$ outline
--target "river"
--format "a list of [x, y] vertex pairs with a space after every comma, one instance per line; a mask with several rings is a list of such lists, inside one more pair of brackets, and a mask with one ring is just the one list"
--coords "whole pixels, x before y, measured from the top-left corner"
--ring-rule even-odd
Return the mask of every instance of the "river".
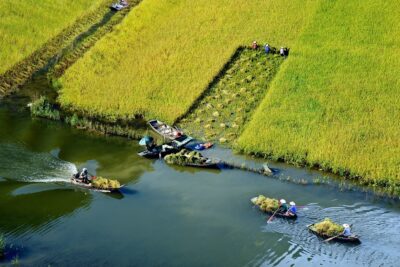
[[[0, 102], [0, 232], [5, 236], [7, 244], [7, 256], [0, 265], [9, 265], [13, 260], [24, 266], [315, 266], [397, 266], [400, 259], [400, 205], [398, 201], [383, 198], [357, 190], [343, 189], [333, 177], [328, 184], [297, 183], [284, 180], [311, 181], [315, 178], [328, 175], [317, 171], [275, 163], [269, 164], [279, 172], [275, 177], [267, 177], [241, 170], [229, 169], [214, 171], [172, 167], [159, 160], [147, 160], [136, 155], [142, 148], [134, 141], [118, 137], [104, 136], [71, 128], [59, 122], [31, 118], [28, 111], [23, 107], [24, 97], [14, 96]], [[324, 243], [305, 228], [307, 224], [321, 220], [328, 216], [337, 222], [353, 224], [353, 231], [360, 235], [362, 243], [358, 245], [349, 245], [332, 242]], [[267, 224], [265, 215], [252, 206], [249, 199], [260, 194], [295, 201], [301, 206], [298, 219], [293, 222], [277, 218]], [[77, 168], [87, 167], [91, 173], [120, 180], [125, 186], [120, 194], [106, 194], [77, 188], [67, 182]], [[207, 152], [211, 156], [230, 160], [245, 161], [249, 164], [261, 165], [262, 161], [233, 155], [228, 149], [216, 148]]]

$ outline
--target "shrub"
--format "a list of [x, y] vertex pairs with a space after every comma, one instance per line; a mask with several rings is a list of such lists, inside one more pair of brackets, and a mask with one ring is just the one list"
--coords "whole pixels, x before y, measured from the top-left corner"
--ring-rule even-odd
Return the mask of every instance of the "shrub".
[[33, 102], [30, 108], [31, 112], [32, 115], [38, 117], [42, 117], [55, 120], [60, 120], [60, 114], [59, 110], [57, 110], [53, 104], [51, 104], [47, 97], [43, 96]]

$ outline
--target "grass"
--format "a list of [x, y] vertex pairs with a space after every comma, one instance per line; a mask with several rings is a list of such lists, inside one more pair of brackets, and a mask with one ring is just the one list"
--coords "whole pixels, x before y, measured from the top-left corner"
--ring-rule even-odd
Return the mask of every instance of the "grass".
[[[237, 53], [219, 79], [209, 88], [195, 106], [183, 119], [179, 121], [179, 126], [190, 134], [198, 138], [206, 138], [206, 140], [224, 142], [230, 144], [237, 138], [245, 127], [245, 125], [250, 119], [254, 109], [256, 109], [263, 98], [271, 80], [275, 75], [280, 65], [283, 61], [283, 58], [277, 54], [266, 54], [263, 49], [254, 50], [249, 48], [239, 48]], [[245, 107], [242, 103], [246, 103]]]
[[12, 0], [2, 0], [0, 3], [0, 34], [2, 38], [0, 38], [0, 62], [3, 62], [0, 66], [0, 75], [31, 54], [56, 35], [63, 29], [71, 25], [75, 20], [89, 11], [100, 5], [104, 0], [89, 1], [85, 0], [76, 0], [72, 1], [68, 0], [42, 0], [38, 1], [34, 0], [23, 0], [16, 2]]
[[399, 2], [394, 0], [386, 1], [351, 1], [339, 0], [337, 1], [324, 1], [318, 9], [314, 18], [292, 48], [290, 56], [281, 69], [261, 105], [239, 140], [239, 149], [249, 153], [254, 153], [303, 165], [318, 166], [342, 175], [361, 179], [362, 183], [388, 187], [400, 194], [400, 131], [398, 125], [400, 98], [400, 38], [396, 30], [400, 27], [400, 18], [398, 14]]
[[247, 1], [243, 0], [237, 1], [222, 0], [210, 1], [201, 0], [197, 1], [185, 0], [168, 1], [164, 0], [146, 0], [130, 12], [120, 25], [102, 39], [67, 71], [61, 80], [63, 86], [59, 100], [65, 109], [81, 112], [89, 116], [105, 117], [109, 120], [128, 119], [138, 114], [148, 118], [156, 117], [170, 123], [185, 114], [192, 104], [203, 92], [240, 45], [249, 44], [254, 40], [268, 40], [271, 44], [291, 46], [299, 36], [303, 27], [313, 16], [318, 1], [282, 0], [265, 1], [261, 0]]

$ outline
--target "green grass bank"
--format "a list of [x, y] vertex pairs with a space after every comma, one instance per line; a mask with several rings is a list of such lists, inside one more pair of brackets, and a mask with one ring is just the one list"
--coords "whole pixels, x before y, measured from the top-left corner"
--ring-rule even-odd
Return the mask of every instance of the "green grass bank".
[[386, 1], [339, 1], [324, 1], [318, 9], [315, 16], [293, 47], [290, 57], [283, 65], [266, 96], [253, 118], [238, 141], [238, 148], [248, 153], [254, 153], [303, 165], [317, 166], [346, 176], [358, 178], [364, 183], [393, 188], [400, 195], [400, 130], [399, 126], [400, 110], [400, 37], [398, 33], [400, 26], [400, 3], [394, 0]]

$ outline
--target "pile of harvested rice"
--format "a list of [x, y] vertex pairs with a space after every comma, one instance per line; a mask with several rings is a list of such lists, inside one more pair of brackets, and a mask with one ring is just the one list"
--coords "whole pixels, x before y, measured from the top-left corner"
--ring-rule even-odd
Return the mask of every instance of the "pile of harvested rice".
[[116, 189], [120, 188], [120, 184], [119, 181], [110, 179], [108, 179], [101, 177], [97, 177], [96, 179], [92, 180], [92, 186], [98, 189]]
[[327, 218], [326, 218], [321, 222], [317, 223], [313, 225], [313, 229], [318, 233], [322, 235], [334, 236], [339, 234], [343, 232], [344, 228], [344, 227], [331, 221], [331, 219]]
[[196, 151], [191, 151], [184, 149], [182, 149], [182, 150], [176, 153], [170, 154], [164, 157], [164, 159], [167, 164], [171, 164], [182, 165], [182, 166], [186, 165], [190, 163], [195, 164], [203, 164], [206, 160], [207, 159], [202, 156], [202, 154]]
[[258, 206], [260, 209], [261, 210], [265, 212], [275, 212], [279, 207], [279, 201], [277, 200], [278, 199], [268, 198], [263, 195], [258, 195], [260, 196], [251, 199], [252, 203]]

